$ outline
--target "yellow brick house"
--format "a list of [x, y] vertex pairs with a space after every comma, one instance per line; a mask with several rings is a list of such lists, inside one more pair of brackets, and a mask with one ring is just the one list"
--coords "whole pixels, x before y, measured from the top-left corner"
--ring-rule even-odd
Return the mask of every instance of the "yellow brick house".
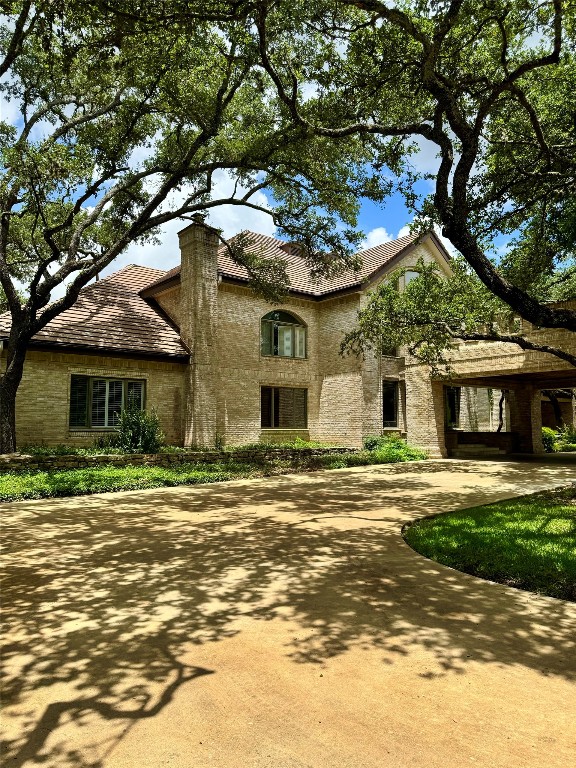
[[[462, 377], [454, 384], [431, 380], [427, 370], [400, 356], [340, 356], [340, 342], [352, 327], [369, 291], [395, 269], [406, 269], [405, 281], [420, 258], [435, 262], [448, 275], [449, 255], [433, 232], [422, 237], [408, 236], [360, 252], [361, 268], [330, 279], [312, 280], [296, 248], [278, 239], [251, 233], [252, 248], [286, 263], [291, 288], [283, 304], [272, 305], [252, 293], [246, 271], [233, 262], [213, 231], [200, 224], [192, 224], [179, 233], [181, 264], [170, 272], [131, 265], [83, 289], [75, 306], [63, 313], [33, 338], [17, 400], [17, 434], [19, 445], [30, 443], [86, 445], [113, 429], [120, 409], [128, 402], [156, 411], [170, 444], [212, 446], [221, 439], [227, 445], [302, 438], [359, 447], [365, 435], [396, 432], [439, 456], [458, 447], [451, 435], [463, 426], [449, 422], [455, 392], [516, 386], [501, 375], [494, 381], [463, 353]], [[476, 405], [475, 431], [492, 430], [494, 395], [490, 407]], [[521, 449], [537, 451], [538, 416], [530, 427]], [[507, 408], [508, 430], [523, 430], [512, 406]], [[0, 340], [9, 327], [6, 316], [0, 319]], [[562, 387], [571, 378], [560, 364]], [[490, 352], [506, 358], [501, 347]], [[473, 348], [472, 360], [478, 360], [478, 347]], [[467, 398], [458, 397], [459, 408]]]

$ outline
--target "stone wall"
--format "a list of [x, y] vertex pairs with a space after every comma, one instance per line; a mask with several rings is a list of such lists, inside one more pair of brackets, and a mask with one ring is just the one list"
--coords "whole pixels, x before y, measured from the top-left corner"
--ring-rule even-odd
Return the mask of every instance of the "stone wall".
[[49, 471], [95, 467], [109, 465], [120, 467], [127, 466], [147, 466], [172, 467], [188, 463], [239, 462], [263, 464], [273, 460], [289, 460], [300, 462], [324, 455], [345, 453], [356, 450], [355, 448], [336, 447], [332, 448], [305, 448], [299, 449], [281, 448], [249, 449], [234, 451], [184, 451], [172, 453], [148, 454], [117, 454], [88, 456], [76, 455], [44, 455], [40, 456], [22, 455], [0, 455], [0, 473], [32, 471], [40, 470]]

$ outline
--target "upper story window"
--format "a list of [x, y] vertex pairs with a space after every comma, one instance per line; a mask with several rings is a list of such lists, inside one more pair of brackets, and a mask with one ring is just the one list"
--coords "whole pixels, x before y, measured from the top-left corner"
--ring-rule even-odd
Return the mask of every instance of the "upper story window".
[[265, 356], [274, 356], [294, 358], [306, 358], [306, 327], [293, 315], [283, 311], [275, 310], [264, 316], [261, 321], [261, 354]]
[[404, 286], [406, 286], [414, 279], [418, 277], [419, 277], [419, 272], [412, 269], [407, 269], [405, 273], [404, 274]]

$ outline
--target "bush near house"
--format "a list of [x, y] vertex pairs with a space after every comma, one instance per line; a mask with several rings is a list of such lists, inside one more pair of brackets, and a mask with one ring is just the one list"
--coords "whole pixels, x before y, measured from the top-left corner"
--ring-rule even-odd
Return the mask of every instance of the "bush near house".
[[542, 441], [545, 452], [576, 452], [576, 427], [567, 424], [566, 426], [557, 431], [547, 427], [542, 427]]
[[576, 427], [572, 425], [567, 425], [558, 432], [556, 445], [557, 445], [556, 451], [568, 451], [572, 452], [576, 451]]
[[557, 436], [556, 432], [552, 429], [548, 427], [542, 427], [542, 442], [545, 452], [553, 452], [557, 449], [555, 448]]
[[147, 453], [157, 453], [164, 441], [164, 435], [161, 429], [158, 417], [155, 411], [148, 412], [132, 406], [120, 412], [117, 428], [117, 444], [120, 449], [126, 452]]

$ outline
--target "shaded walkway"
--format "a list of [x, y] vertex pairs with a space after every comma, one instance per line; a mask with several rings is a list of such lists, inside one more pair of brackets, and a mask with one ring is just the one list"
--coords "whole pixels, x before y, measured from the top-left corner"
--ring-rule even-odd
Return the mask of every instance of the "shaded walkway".
[[426, 560], [412, 552], [398, 534], [403, 521], [431, 512], [461, 508], [576, 480], [576, 466], [559, 464], [438, 461], [407, 465], [353, 469], [199, 487], [167, 489], [4, 505], [4, 538], [9, 541], [3, 611], [7, 635], [4, 703], [8, 766], [46, 765], [103, 768], [138, 766], [272, 766], [276, 768], [410, 766], [565, 766], [572, 762], [576, 740], [576, 605], [479, 581]]

